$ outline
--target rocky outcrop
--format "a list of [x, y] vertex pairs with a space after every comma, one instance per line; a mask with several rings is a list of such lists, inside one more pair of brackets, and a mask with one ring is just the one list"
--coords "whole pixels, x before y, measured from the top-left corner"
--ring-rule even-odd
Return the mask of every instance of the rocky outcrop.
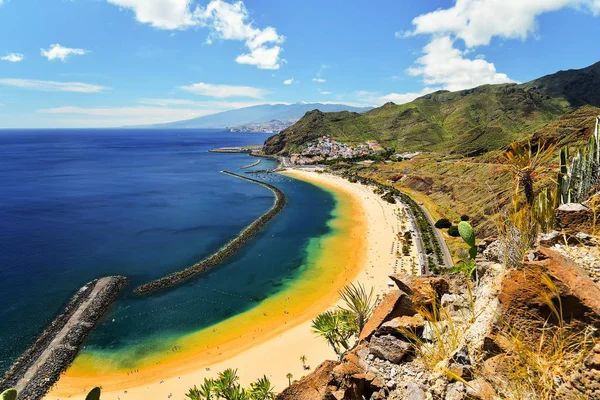
[[562, 205], [556, 209], [555, 214], [561, 228], [567, 231], [583, 232], [587, 234], [593, 234], [594, 220], [594, 212], [588, 207], [579, 203], [570, 203]]
[[[532, 338], [537, 338], [539, 334], [538, 326], [534, 323], [536, 319], [541, 323], [544, 321], [557, 322], [548, 304], [548, 298], [558, 305], [558, 296], [560, 296], [562, 311], [565, 321], [569, 323], [592, 325], [600, 328], [600, 289], [587, 275], [584, 270], [558, 252], [548, 248], [541, 248], [540, 253], [544, 260], [523, 263], [523, 268], [516, 270], [508, 270], [503, 280], [502, 287], [499, 297], [501, 314], [508, 325], [527, 328]], [[544, 282], [544, 276], [549, 276], [556, 290], [550, 289]]]
[[[571, 332], [594, 332], [593, 327], [600, 328], [600, 289], [576, 263], [553, 249], [543, 247], [531, 252], [529, 261], [523, 262], [518, 269], [508, 270], [482, 256], [477, 259], [477, 281], [467, 280], [464, 274], [449, 274], [442, 276], [416, 276], [399, 274], [391, 277], [399, 288], [390, 292], [378, 306], [362, 332], [359, 344], [344, 356], [341, 362], [331, 364], [326, 371], [312, 374], [284, 391], [278, 399], [366, 399], [419, 400], [432, 399], [455, 400], [493, 400], [513, 397], [515, 367], [528, 371], [531, 366], [525, 362], [515, 346], [516, 342], [543, 363], [550, 362], [535, 351], [540, 347], [540, 328], [545, 325], [546, 330], [554, 322], [548, 300], [557, 304], [560, 296], [564, 320]], [[556, 399], [600, 399], [600, 343], [591, 349], [592, 338], [574, 351], [583, 353], [569, 355], [580, 360], [576, 367], [547, 384]], [[314, 388], [323, 381], [327, 381], [318, 395]], [[441, 354], [436, 354], [441, 341], [445, 348]], [[495, 241], [488, 240], [480, 254]], [[493, 254], [491, 258], [497, 260], [499, 255]], [[429, 345], [433, 353], [424, 350]]]

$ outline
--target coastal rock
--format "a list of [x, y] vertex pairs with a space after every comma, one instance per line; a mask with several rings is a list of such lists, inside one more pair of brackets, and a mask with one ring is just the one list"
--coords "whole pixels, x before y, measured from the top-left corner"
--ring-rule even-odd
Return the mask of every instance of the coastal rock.
[[411, 344], [403, 341], [391, 335], [386, 335], [379, 337], [373, 337], [369, 345], [369, 350], [374, 356], [391, 362], [398, 365], [411, 350]]
[[368, 339], [382, 324], [395, 318], [407, 315], [410, 316], [416, 314], [414, 306], [408, 295], [398, 290], [394, 290], [387, 293], [385, 297], [378, 306], [377, 306], [372, 315], [365, 325], [359, 336], [359, 340]]

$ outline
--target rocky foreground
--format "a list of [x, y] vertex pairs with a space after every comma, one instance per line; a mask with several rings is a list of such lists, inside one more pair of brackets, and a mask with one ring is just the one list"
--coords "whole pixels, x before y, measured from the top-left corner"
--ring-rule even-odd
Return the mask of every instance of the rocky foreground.
[[[473, 282], [462, 273], [433, 276], [393, 275], [396, 286], [381, 302], [361, 334], [357, 345], [338, 361], [326, 361], [313, 372], [282, 392], [276, 399], [283, 400], [441, 399], [450, 400], [473, 399], [600, 399], [600, 342], [597, 335], [600, 324], [600, 286], [592, 280], [589, 258], [569, 257], [569, 254], [597, 252], [599, 242], [587, 233], [555, 234], [541, 236], [539, 246], [530, 252], [518, 268], [505, 268], [502, 263], [503, 253], [498, 240], [481, 240], [477, 262], [477, 279]], [[545, 393], [540, 397], [530, 397], [531, 382], [536, 385], [536, 393]]]

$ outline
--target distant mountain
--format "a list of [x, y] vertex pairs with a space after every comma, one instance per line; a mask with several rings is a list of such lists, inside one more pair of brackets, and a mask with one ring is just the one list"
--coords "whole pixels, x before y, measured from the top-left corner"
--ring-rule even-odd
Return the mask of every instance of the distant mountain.
[[389, 103], [361, 114], [349, 112], [325, 113], [318, 111], [309, 112], [295, 124], [267, 140], [265, 144], [265, 151], [271, 154], [284, 154], [296, 151], [307, 142], [324, 135], [348, 142], [375, 139], [385, 146], [394, 147], [400, 151], [448, 151], [461, 154], [474, 155], [501, 148], [512, 141], [531, 136], [548, 124], [584, 105], [600, 107], [600, 62], [584, 69], [563, 71], [522, 84], [484, 85], [471, 89], [454, 92], [440, 91], [421, 97], [409, 103], [400, 105]]
[[332, 104], [310, 103], [299, 102], [294, 104], [269, 104], [253, 106], [214, 114], [187, 120], [149, 126], [153, 128], [222, 128], [253, 124], [257, 124], [273, 120], [298, 120], [309, 111], [318, 110], [325, 112], [353, 111], [359, 113], [370, 110], [370, 108], [362, 108], [349, 106], [341, 104]]

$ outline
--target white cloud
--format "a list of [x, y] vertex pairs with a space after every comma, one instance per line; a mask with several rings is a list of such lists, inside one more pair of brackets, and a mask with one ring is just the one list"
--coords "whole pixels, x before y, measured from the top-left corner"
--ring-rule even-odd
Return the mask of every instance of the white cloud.
[[180, 86], [179, 89], [192, 93], [205, 96], [218, 98], [237, 97], [261, 98], [268, 94], [268, 91], [262, 89], [246, 86], [237, 86], [229, 85], [211, 84], [200, 82], [186, 86]]
[[506, 74], [497, 72], [494, 64], [481, 59], [469, 59], [464, 57], [465, 52], [455, 48], [452, 39], [446, 35], [432, 39], [423, 49], [424, 55], [416, 61], [417, 66], [407, 69], [408, 74], [414, 76], [421, 76], [426, 85], [440, 85], [449, 90], [454, 91], [473, 87], [484, 84], [495, 84], [513, 82]]
[[[422, 77], [425, 85], [441, 85], [444, 89], [457, 90], [473, 87], [480, 85], [513, 82], [506, 74], [497, 72], [494, 63], [485, 60], [485, 55], [478, 54], [471, 58], [467, 57], [477, 46], [488, 46], [494, 37], [506, 39], [525, 39], [536, 31], [536, 19], [539, 15], [566, 7], [571, 7], [591, 12], [596, 15], [600, 14], [600, 0], [456, 0], [454, 6], [418, 16], [412, 20], [414, 30], [407, 32], [395, 32], [398, 38], [422, 34], [432, 35], [431, 41], [423, 50], [424, 55], [417, 60], [416, 65], [407, 70], [409, 75]], [[461, 50], [457, 43], [458, 39], [464, 42], [465, 50]]]
[[110, 88], [92, 84], [77, 82], [67, 82], [45, 81], [40, 80], [18, 79], [2, 78], [4, 79], [0, 79], [0, 85], [40, 91], [63, 92], [92, 93], [97, 93], [106, 90], [110, 90]]
[[210, 32], [206, 42], [210, 44], [215, 40], [229, 40], [244, 41], [248, 52], [240, 55], [236, 58], [236, 63], [254, 65], [261, 69], [278, 69], [285, 60], [281, 59], [282, 48], [278, 44], [285, 42], [285, 37], [278, 34], [275, 28], [269, 27], [262, 29], [256, 28], [242, 0], [231, 3], [221, 0], [212, 0], [204, 7], [198, 6], [192, 11], [192, 0], [106, 0], [112, 4], [133, 10], [138, 21], [149, 24], [155, 28], [168, 30], [185, 29], [194, 26], [200, 26], [208, 28]]
[[[10, 53], [3, 57], [0, 57], [0, 60], [16, 63], [21, 61], [24, 59], [24, 55], [20, 53]], [[1, 4], [1, 0], [0, 1], [0, 6]]]
[[590, 11], [596, 15], [600, 14], [600, 1], [595, 0], [457, 0], [455, 5], [447, 9], [441, 9], [413, 18], [414, 30], [411, 34], [420, 34], [451, 35], [464, 40], [468, 48], [483, 45], [488, 45], [494, 36], [513, 39], [525, 39], [536, 30], [536, 17], [544, 13], [558, 10], [565, 7], [571, 7], [583, 9]]
[[290, 79], [285, 80], [284, 79], [283, 84], [288, 85], [289, 85], [293, 84], [294, 80], [294, 78], [290, 78]]
[[64, 62], [69, 56], [74, 55], [85, 55], [88, 51], [83, 49], [73, 48], [64, 47], [59, 44], [52, 44], [49, 49], [40, 49], [42, 56], [46, 57], [49, 61], [59, 59]]
[[326, 79], [323, 79], [321, 78], [316, 77], [311, 80], [314, 82], [321, 83], [325, 83], [326, 81]]
[[196, 23], [190, 10], [191, 0], [108, 0], [108, 2], [121, 7], [131, 9], [135, 14], [136, 20], [142, 23], [147, 23], [158, 29], [172, 30], [177, 29], [183, 29], [195, 25]]
[[331, 95], [332, 93], [333, 92], [327, 91], [323, 91], [320, 89], [318, 89], [318, 92], [322, 95]]
[[285, 42], [285, 37], [278, 34], [275, 28], [271, 27], [260, 29], [255, 27], [253, 21], [249, 21], [249, 14], [242, 0], [231, 4], [221, 0], [211, 0], [209, 4], [205, 7], [198, 6], [193, 15], [200, 25], [209, 28], [211, 32], [206, 43], [212, 43], [215, 39], [244, 41], [249, 52], [238, 56], [236, 62], [242, 64], [254, 65], [261, 69], [279, 69], [284, 60], [280, 59], [283, 49], [276, 45]]

